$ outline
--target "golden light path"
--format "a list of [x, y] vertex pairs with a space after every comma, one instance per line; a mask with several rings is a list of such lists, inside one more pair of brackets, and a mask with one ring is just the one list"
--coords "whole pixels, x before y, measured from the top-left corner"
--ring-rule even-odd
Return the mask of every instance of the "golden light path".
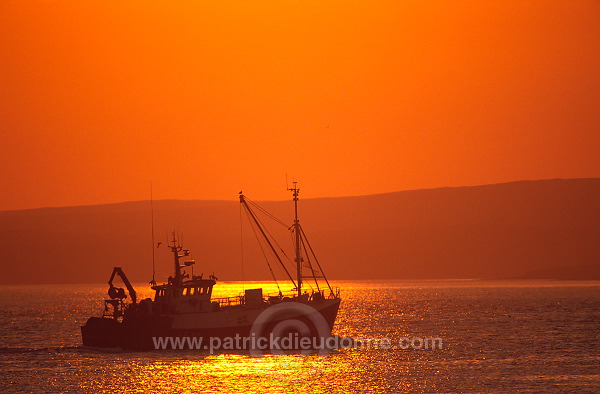
[[[157, 360], [149, 364], [145, 358], [140, 364], [128, 361], [121, 379], [118, 370], [111, 370], [113, 376], [98, 382], [85, 382], [81, 387], [84, 391], [104, 392], [110, 390], [121, 392], [234, 393], [265, 393], [298, 392], [324, 393], [339, 392], [366, 392], [377, 389], [382, 380], [369, 374], [365, 374], [364, 363], [355, 358], [352, 351], [343, 351], [347, 354], [331, 354], [326, 356], [270, 355], [259, 357], [237, 354], [225, 354], [213, 355], [189, 354], [156, 356]], [[410, 376], [410, 369], [416, 369], [406, 364], [393, 370], [393, 377], [397, 388], [405, 386], [402, 391], [408, 390], [411, 384], [406, 378]]]

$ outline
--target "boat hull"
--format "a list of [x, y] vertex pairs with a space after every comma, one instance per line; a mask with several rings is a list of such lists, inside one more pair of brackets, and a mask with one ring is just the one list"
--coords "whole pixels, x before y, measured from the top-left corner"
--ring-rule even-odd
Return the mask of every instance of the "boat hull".
[[[160, 348], [172, 349], [177, 346], [157, 346], [166, 344], [157, 338], [193, 338], [200, 339], [199, 349], [207, 349], [216, 342], [220, 343], [228, 338], [247, 338], [252, 335], [268, 337], [272, 329], [283, 322], [291, 322], [309, 328], [311, 337], [323, 336], [323, 331], [327, 331], [327, 335], [331, 334], [340, 304], [340, 298], [301, 303], [294, 302], [277, 304], [279, 310], [283, 311], [263, 321], [268, 314], [263, 314], [272, 305], [267, 305], [256, 307], [238, 306], [226, 308], [213, 312], [172, 315], [160, 315], [137, 313], [127, 314], [121, 322], [111, 318], [91, 318], [81, 328], [84, 346], [103, 348], [113, 348], [117, 347], [127, 350], [156, 350]], [[291, 304], [300, 304], [308, 306], [317, 316], [302, 312], [302, 308], [294, 308]], [[256, 333], [256, 321], [262, 321], [260, 333]], [[328, 325], [320, 330], [318, 324], [324, 321]]]

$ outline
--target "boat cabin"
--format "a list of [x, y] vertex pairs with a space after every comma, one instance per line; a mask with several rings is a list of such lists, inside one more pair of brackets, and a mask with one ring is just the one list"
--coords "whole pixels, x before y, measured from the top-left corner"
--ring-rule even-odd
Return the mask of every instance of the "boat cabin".
[[155, 292], [154, 304], [160, 314], [175, 314], [206, 312], [210, 312], [212, 309], [211, 301], [212, 289], [216, 282], [212, 279], [202, 279], [195, 276], [193, 279], [184, 282], [180, 285], [174, 284], [165, 284], [151, 287]]

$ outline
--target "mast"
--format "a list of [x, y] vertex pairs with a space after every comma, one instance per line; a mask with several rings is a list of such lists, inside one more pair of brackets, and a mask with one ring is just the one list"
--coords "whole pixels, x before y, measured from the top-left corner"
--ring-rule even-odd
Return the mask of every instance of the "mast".
[[[175, 276], [173, 279], [173, 283], [177, 285], [182, 285], [183, 281], [181, 270], [181, 266], [179, 262], [179, 258], [184, 256], [179, 255], [179, 252], [183, 250], [183, 247], [177, 243], [176, 238], [176, 234], [174, 230], [173, 234], [172, 245], [168, 245], [174, 255], [174, 270]], [[184, 254], [185, 256], [189, 255], [189, 251], [184, 249]]]
[[300, 226], [298, 216], [298, 202], [299, 188], [297, 188], [297, 182], [293, 182], [294, 187], [288, 190], [293, 192], [293, 196], [295, 216], [293, 228], [294, 228], [295, 238], [295, 259], [297, 271], [297, 294], [299, 298], [301, 296], [302, 278], [302, 260], [301, 253]]

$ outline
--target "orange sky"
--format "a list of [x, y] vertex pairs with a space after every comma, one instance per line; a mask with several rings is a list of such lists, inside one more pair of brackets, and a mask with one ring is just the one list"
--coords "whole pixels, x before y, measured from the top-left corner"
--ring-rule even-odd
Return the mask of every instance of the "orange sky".
[[0, 210], [148, 199], [151, 180], [155, 198], [234, 199], [240, 189], [254, 199], [286, 199], [285, 178], [300, 180], [304, 197], [367, 194], [428, 187], [471, 185], [523, 179], [600, 177], [600, 1], [489, 1], [267, 0], [119, 1], [1, 0], [0, 13]]

